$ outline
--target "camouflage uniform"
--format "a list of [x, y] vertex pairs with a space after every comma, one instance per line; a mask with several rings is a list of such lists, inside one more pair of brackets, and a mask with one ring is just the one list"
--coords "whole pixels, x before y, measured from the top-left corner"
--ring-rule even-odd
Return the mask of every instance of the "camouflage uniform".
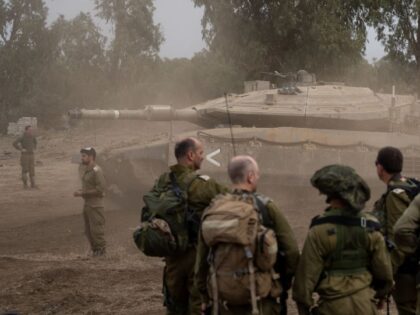
[[[165, 258], [164, 283], [165, 304], [167, 308], [167, 315], [200, 314], [200, 309], [201, 305], [198, 293], [193, 283], [194, 275], [194, 268], [196, 253], [196, 240], [187, 251], [177, 256]], [[188, 191], [188, 204], [190, 209], [200, 217], [205, 209], [216, 195], [226, 192], [228, 190], [217, 183], [217, 182], [205, 175], [199, 175], [190, 185]], [[169, 168], [175, 175], [177, 182], [182, 183], [186, 183], [195, 171], [191, 168], [177, 164]], [[167, 175], [163, 174], [158, 181], [164, 181]]]
[[[378, 314], [374, 298], [384, 298], [392, 286], [392, 268], [383, 237], [378, 230], [379, 225], [374, 217], [359, 213], [370, 196], [370, 190], [362, 179], [349, 167], [336, 165], [325, 167], [317, 172], [311, 179], [312, 184], [328, 197], [327, 201], [334, 199], [343, 200], [347, 206], [343, 208], [337, 208], [329, 207], [321, 216], [314, 218], [312, 226], [306, 238], [296, 274], [293, 290], [293, 298], [297, 302], [299, 314], [303, 315], [310, 314], [310, 308], [315, 306], [313, 295], [314, 291], [319, 294], [318, 308], [319, 314], [327, 315], [331, 314], [352, 315], [367, 314]], [[359, 221], [360, 225], [349, 225], [350, 221]], [[376, 225], [376, 229], [370, 227], [369, 223]]]
[[[387, 186], [387, 191], [383, 194], [379, 200], [375, 202], [374, 209], [372, 213], [378, 218], [382, 225], [382, 232], [390, 245], [394, 244], [394, 238], [393, 227], [410, 203], [410, 199], [405, 190], [412, 189], [414, 184], [412, 184], [399, 174], [391, 179]], [[399, 315], [411, 315], [415, 314], [416, 302], [416, 297], [415, 266], [410, 266], [410, 258], [406, 259], [404, 253], [397, 248], [391, 249], [391, 261], [392, 261], [395, 285], [392, 295], [396, 303]]]
[[37, 146], [37, 141], [35, 136], [24, 133], [24, 134], [13, 142], [13, 146], [18, 150], [21, 151], [21, 156], [20, 161], [22, 172], [22, 180], [25, 187], [27, 187], [27, 179], [28, 181], [27, 175], [29, 172], [31, 187], [35, 187], [35, 159], [34, 152]]
[[[281, 270], [274, 270], [281, 274], [282, 279], [287, 281], [282, 281], [284, 292], [290, 288], [292, 278], [293, 278], [299, 257], [299, 249], [293, 232], [287, 220], [281, 210], [275, 205], [273, 201], [267, 199], [268, 202], [266, 206], [269, 217], [273, 224], [273, 229], [276, 234], [278, 243], [278, 248], [280, 252], [284, 253], [284, 265]], [[207, 290], [208, 273], [210, 267], [207, 260], [210, 248], [205, 243], [201, 234], [200, 234], [197, 252], [197, 259], [195, 268], [196, 276], [195, 280], [200, 294], [202, 303], [209, 304], [210, 299]], [[275, 299], [268, 297], [259, 301], [260, 315], [280, 314], [280, 306]], [[251, 304], [241, 306], [227, 305], [223, 304], [219, 308], [220, 315], [247, 314], [252, 314]], [[232, 193], [242, 195], [244, 191], [236, 190]], [[261, 198], [266, 199], [263, 195], [257, 195]]]
[[[418, 236], [420, 225], [420, 195], [418, 195], [409, 206], [395, 224], [394, 227], [395, 242], [399, 249], [406, 254], [414, 256], [418, 262], [419, 256], [419, 249], [418, 245], [419, 235]], [[417, 270], [417, 297], [416, 314], [420, 315], [420, 277], [419, 270]]]
[[82, 196], [84, 200], [83, 214], [85, 226], [85, 233], [88, 239], [94, 255], [104, 254], [106, 245], [104, 234], [105, 221], [103, 200], [104, 192], [106, 187], [105, 180], [102, 169], [97, 164], [90, 167], [81, 164], [79, 170], [80, 177], [82, 182]]

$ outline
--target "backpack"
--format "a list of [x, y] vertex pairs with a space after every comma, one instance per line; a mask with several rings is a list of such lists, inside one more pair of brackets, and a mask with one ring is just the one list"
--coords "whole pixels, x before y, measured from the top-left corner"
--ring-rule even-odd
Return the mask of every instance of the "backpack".
[[188, 205], [188, 190], [193, 181], [199, 176], [193, 173], [187, 176], [183, 184], [178, 183], [174, 173], [170, 172], [163, 175], [163, 177], [156, 183], [151, 191], [145, 194], [143, 198], [145, 205], [142, 211], [141, 226], [133, 234], [134, 241], [138, 248], [147, 256], [162, 257], [167, 257], [177, 255], [185, 252], [191, 243], [189, 229], [189, 218], [192, 217]]
[[279, 278], [274, 272], [273, 266], [276, 262], [278, 251], [278, 246], [275, 232], [262, 224], [264, 215], [260, 214], [267, 209], [259, 209], [256, 201], [257, 197], [246, 193], [242, 195], [225, 194], [217, 196], [203, 214], [201, 228], [202, 237], [206, 245], [210, 247], [210, 253], [208, 259], [210, 266], [209, 291], [214, 303], [213, 308], [214, 314], [217, 314], [219, 301], [233, 305], [243, 305], [251, 303], [254, 314], [258, 314], [257, 303], [258, 298], [265, 298], [271, 293], [274, 297], [278, 297], [280, 292], [275, 296], [273, 281]]

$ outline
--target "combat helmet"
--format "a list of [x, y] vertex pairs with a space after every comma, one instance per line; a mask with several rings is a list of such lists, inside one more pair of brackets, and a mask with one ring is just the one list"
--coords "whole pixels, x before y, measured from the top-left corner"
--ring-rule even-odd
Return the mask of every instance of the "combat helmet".
[[333, 164], [335, 165], [329, 165], [322, 168], [315, 172], [311, 179], [311, 184], [323, 194], [327, 195], [327, 202], [333, 198], [339, 198], [346, 202], [351, 209], [352, 210], [357, 212], [363, 209], [366, 203], [370, 198], [370, 189], [367, 184], [356, 172], [353, 168], [343, 165]]

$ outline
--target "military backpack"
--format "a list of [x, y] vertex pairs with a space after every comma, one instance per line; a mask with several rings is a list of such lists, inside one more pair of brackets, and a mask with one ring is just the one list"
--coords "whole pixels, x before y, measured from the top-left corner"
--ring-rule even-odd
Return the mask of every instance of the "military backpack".
[[144, 195], [143, 199], [145, 206], [142, 210], [141, 226], [133, 233], [134, 241], [138, 248], [147, 256], [164, 257], [173, 256], [185, 252], [191, 244], [191, 234], [190, 232], [191, 224], [190, 220], [193, 216], [188, 205], [188, 190], [193, 181], [199, 176], [192, 172], [182, 183], [177, 181], [174, 173], [170, 172], [165, 174], [154, 186], [152, 190]]
[[205, 244], [210, 247], [210, 253], [208, 259], [210, 264], [209, 291], [213, 301], [213, 313], [217, 315], [219, 302], [234, 305], [243, 305], [248, 304], [252, 305], [253, 314], [258, 314], [257, 300], [268, 296], [279, 297], [280, 289], [275, 287], [274, 282], [279, 277], [274, 272], [273, 266], [276, 262], [278, 251], [278, 246], [275, 232], [263, 225], [263, 217], [267, 217], [266, 207], [258, 207], [255, 195], [245, 193], [241, 195], [231, 194], [219, 195], [205, 211], [202, 218], [201, 232]]

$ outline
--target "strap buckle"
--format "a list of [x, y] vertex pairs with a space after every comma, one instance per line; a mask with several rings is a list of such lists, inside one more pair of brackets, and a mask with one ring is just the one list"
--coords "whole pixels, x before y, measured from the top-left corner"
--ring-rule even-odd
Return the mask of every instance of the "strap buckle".
[[366, 228], [367, 226], [367, 221], [365, 217], [361, 217], [361, 226], [362, 228]]

